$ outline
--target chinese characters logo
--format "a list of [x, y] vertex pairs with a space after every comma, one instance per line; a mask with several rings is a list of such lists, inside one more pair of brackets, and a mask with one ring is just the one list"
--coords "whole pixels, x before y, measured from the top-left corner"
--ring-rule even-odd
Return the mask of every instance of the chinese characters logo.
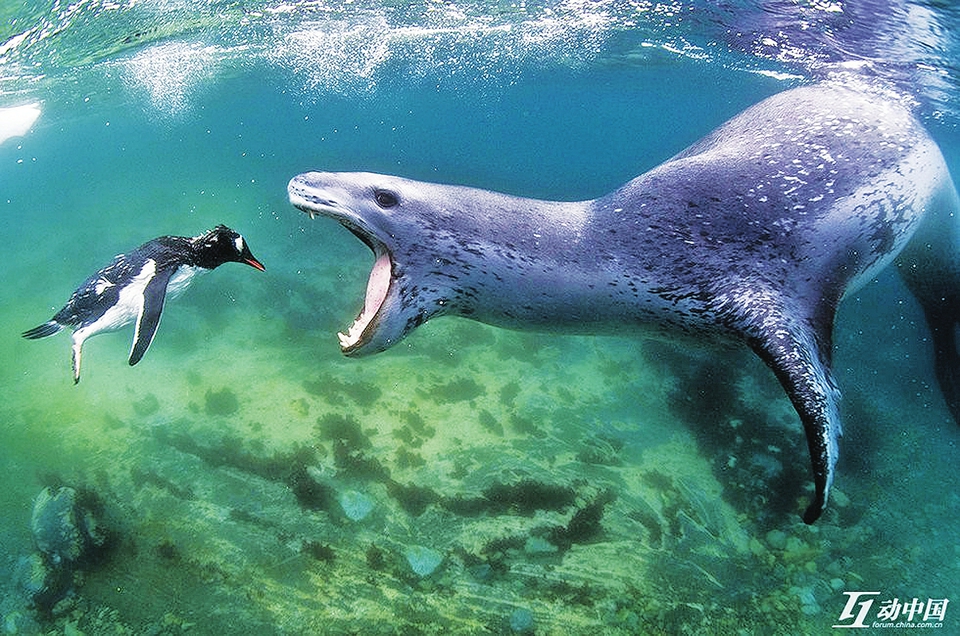
[[846, 604], [833, 628], [878, 628], [883, 627], [906, 628], [942, 627], [949, 599], [938, 599], [928, 598], [924, 600], [915, 597], [907, 601], [901, 601], [896, 597], [877, 602], [882, 592], [843, 592], [847, 597]]

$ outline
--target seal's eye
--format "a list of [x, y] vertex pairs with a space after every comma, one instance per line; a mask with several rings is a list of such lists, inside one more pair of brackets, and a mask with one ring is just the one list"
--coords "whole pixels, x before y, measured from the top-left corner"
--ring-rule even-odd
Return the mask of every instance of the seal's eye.
[[399, 204], [399, 199], [395, 194], [386, 190], [377, 190], [374, 195], [376, 203], [382, 208], [386, 209], [394, 207]]

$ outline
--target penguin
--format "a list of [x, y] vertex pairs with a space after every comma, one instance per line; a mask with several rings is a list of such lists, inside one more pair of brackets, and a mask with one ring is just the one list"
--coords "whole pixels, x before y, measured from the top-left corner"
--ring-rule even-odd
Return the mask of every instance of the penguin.
[[253, 255], [241, 234], [223, 225], [195, 237], [162, 236], [149, 241], [129, 252], [116, 256], [112, 262], [85, 280], [73, 293], [64, 307], [48, 321], [23, 333], [25, 339], [39, 339], [54, 335], [67, 327], [72, 327], [72, 364], [74, 384], [79, 383], [82, 347], [85, 340], [99, 333], [117, 330], [135, 321], [136, 325], [129, 361], [131, 367], [141, 360], [153, 341], [167, 296], [174, 298], [185, 289], [197, 274], [212, 270], [227, 262], [245, 263], [263, 272], [265, 268]]

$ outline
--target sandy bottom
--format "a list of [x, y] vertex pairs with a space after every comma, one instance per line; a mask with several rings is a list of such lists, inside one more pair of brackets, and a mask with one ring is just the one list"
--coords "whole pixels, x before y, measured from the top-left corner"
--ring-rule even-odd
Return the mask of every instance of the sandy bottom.
[[[171, 634], [188, 633], [665, 633], [823, 633], [836, 623], [849, 591], [882, 590], [891, 597], [944, 597], [958, 588], [956, 432], [932, 389], [909, 376], [925, 364], [897, 346], [915, 335], [908, 326], [885, 348], [868, 345], [880, 337], [872, 323], [857, 323], [857, 304], [890, 292], [869, 289], [841, 315], [837, 363], [845, 394], [844, 456], [830, 508], [818, 524], [808, 528], [798, 519], [809, 495], [809, 460], [796, 415], [770, 373], [746, 351], [703, 351], [631, 338], [562, 337], [512, 333], [457, 319], [434, 320], [387, 354], [360, 360], [340, 358], [333, 333], [347, 320], [316, 307], [316, 298], [331, 297], [333, 281], [289, 287], [246, 282], [243, 297], [232, 297], [249, 274], [237, 268], [213, 296], [192, 290], [169, 308], [153, 350], [132, 370], [126, 364], [130, 332], [98, 337], [88, 342], [82, 383], [70, 386], [67, 337], [6, 344], [25, 365], [8, 387], [2, 408], [4, 489], [0, 496], [3, 586], [0, 610], [7, 633]], [[78, 570], [68, 592], [41, 617], [30, 606], [22, 565], [36, 550], [30, 528], [32, 502], [44, 485], [65, 485], [97, 494], [111, 547]]]

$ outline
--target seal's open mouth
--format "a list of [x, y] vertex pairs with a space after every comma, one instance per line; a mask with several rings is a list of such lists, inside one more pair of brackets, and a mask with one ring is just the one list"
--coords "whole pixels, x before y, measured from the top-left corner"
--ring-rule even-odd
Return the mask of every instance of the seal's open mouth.
[[385, 305], [393, 278], [393, 265], [390, 252], [386, 245], [378, 239], [374, 233], [366, 228], [358, 216], [332, 200], [321, 200], [314, 196], [306, 196], [302, 193], [295, 192], [291, 183], [290, 200], [294, 206], [309, 215], [312, 219], [319, 215], [330, 217], [336, 220], [369, 247], [374, 254], [375, 260], [368, 279], [363, 307], [356, 319], [346, 332], [339, 332], [338, 337], [341, 350], [346, 356], [357, 352], [370, 342], [376, 332], [385, 310]]
[[[383, 246], [372, 246], [376, 258], [367, 283], [364, 305], [362, 310], [346, 333], [339, 332], [338, 337], [342, 352], [347, 353], [366, 344], [376, 329], [379, 315], [387, 296], [392, 278], [392, 265], [389, 253]], [[370, 246], [370, 241], [363, 241]]]

